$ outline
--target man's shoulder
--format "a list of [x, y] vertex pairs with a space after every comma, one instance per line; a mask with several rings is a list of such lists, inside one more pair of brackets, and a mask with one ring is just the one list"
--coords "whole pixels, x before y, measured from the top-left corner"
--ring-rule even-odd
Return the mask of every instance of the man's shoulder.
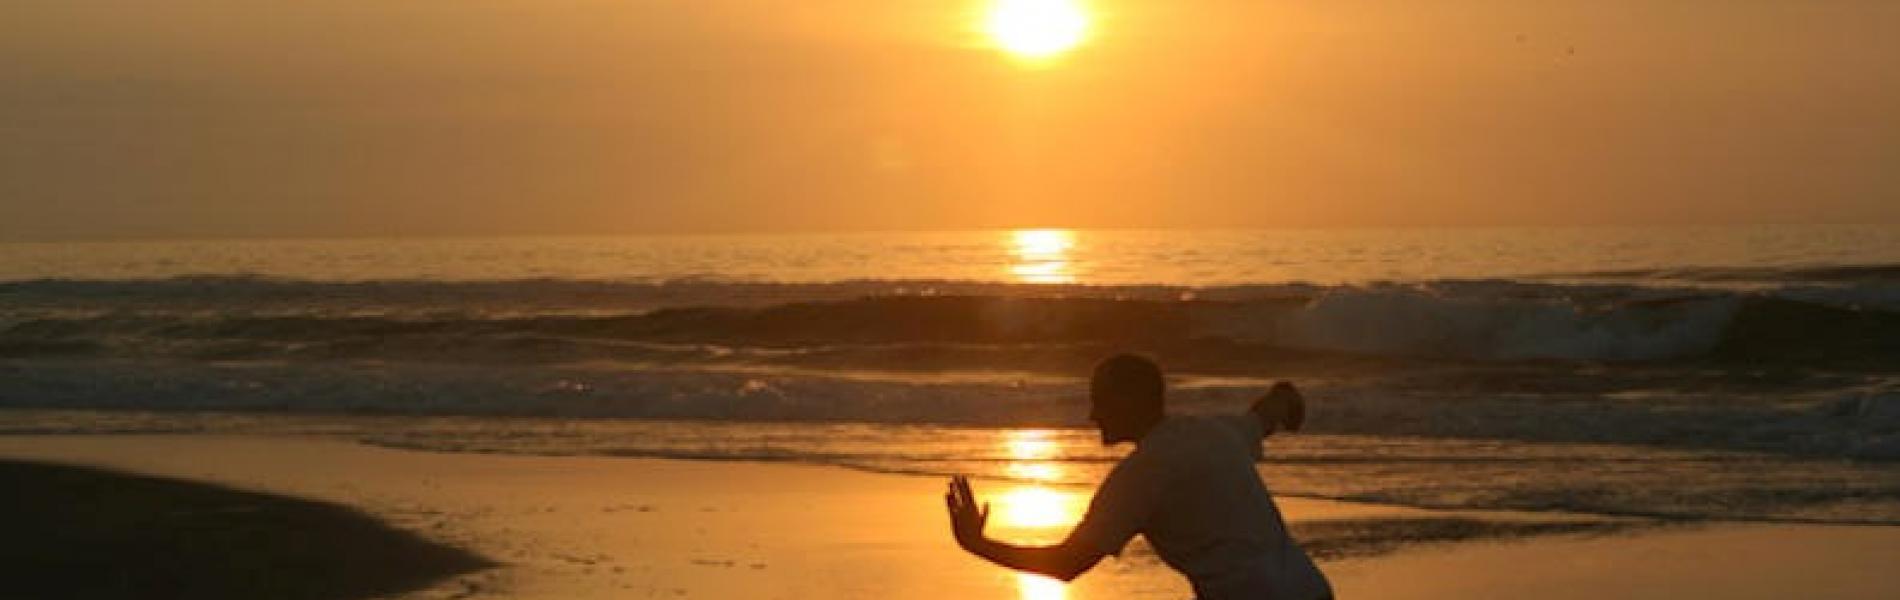
[[1173, 454], [1199, 447], [1211, 435], [1220, 435], [1223, 427], [1218, 421], [1199, 415], [1168, 416], [1160, 422], [1142, 439], [1137, 449], [1137, 454]]
[[[1262, 435], [1257, 421], [1248, 415], [1182, 415], [1166, 417], [1143, 441], [1137, 452], [1182, 458], [1190, 458], [1214, 453], [1218, 454], [1233, 448], [1258, 448]], [[1257, 451], [1247, 451], [1248, 456], [1255, 455]]]
[[1258, 437], [1260, 433], [1258, 420], [1250, 414], [1236, 415], [1188, 415], [1170, 416], [1164, 419], [1152, 432], [1157, 441], [1172, 443], [1178, 441], [1201, 440], [1210, 435], [1236, 435]]
[[1194, 414], [1187, 415], [1171, 415], [1164, 418], [1157, 426], [1157, 430], [1165, 430], [1183, 432], [1203, 431], [1219, 426], [1218, 420], [1213, 416]]

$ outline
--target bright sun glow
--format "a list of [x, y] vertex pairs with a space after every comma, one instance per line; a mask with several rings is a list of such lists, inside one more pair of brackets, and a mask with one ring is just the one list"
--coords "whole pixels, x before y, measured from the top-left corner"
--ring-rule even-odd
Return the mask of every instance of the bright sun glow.
[[1049, 438], [1050, 432], [1046, 430], [1028, 429], [1007, 431], [1004, 444], [1010, 459], [1020, 461], [1045, 460], [1053, 457], [1057, 450], [1057, 443]]
[[993, 506], [998, 524], [1005, 527], [1032, 529], [1049, 528], [1073, 524], [1080, 518], [1083, 499], [1074, 493], [1037, 485], [1025, 485], [1008, 490], [997, 497]]
[[1017, 573], [1019, 595], [1022, 600], [1062, 600], [1067, 598], [1067, 585], [1062, 581], [1040, 575], [1025, 573]]
[[1087, 12], [1077, 0], [995, 0], [987, 15], [985, 30], [995, 43], [1003, 50], [1019, 57], [1030, 59], [1049, 58], [1074, 48], [1083, 42], [1088, 34], [1090, 19]]
[[1008, 432], [1004, 442], [1004, 448], [1011, 461], [1004, 468], [1006, 474], [1013, 478], [1041, 482], [1052, 482], [1062, 477], [1063, 470], [1054, 463], [1047, 461], [1055, 456], [1058, 450], [1057, 442], [1049, 438], [1050, 432], [1046, 430], [1027, 429]]
[[[1080, 519], [1086, 499], [1074, 491], [1037, 484], [1026, 484], [1013, 487], [996, 496], [993, 504], [995, 523], [1026, 541], [1052, 543], [1051, 538]], [[1005, 471], [1013, 477], [1039, 482], [1055, 481], [1061, 477], [1063, 470], [1052, 461], [1061, 451], [1050, 430], [1022, 429], [1007, 432], [1001, 441], [1004, 454], [1010, 461]], [[1073, 242], [1071, 232], [1059, 230], [1030, 230], [1016, 232], [1015, 241], [1019, 255], [1061, 256]], [[1017, 582], [1021, 600], [1065, 600], [1069, 595], [1065, 582], [1038, 575], [1018, 573]]]
[[1075, 278], [1071, 268], [1070, 253], [1076, 242], [1075, 232], [1061, 229], [1032, 229], [1011, 231], [1008, 243], [1010, 251], [1017, 261], [1010, 266], [1010, 271], [1018, 280], [1029, 283], [1072, 283]]

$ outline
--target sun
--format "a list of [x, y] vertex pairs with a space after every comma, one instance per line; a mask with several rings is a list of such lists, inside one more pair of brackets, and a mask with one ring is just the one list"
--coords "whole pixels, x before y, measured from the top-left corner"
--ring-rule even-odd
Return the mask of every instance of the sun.
[[986, 32], [999, 48], [1015, 56], [1027, 59], [1047, 59], [1073, 49], [1087, 39], [1090, 26], [1088, 11], [1076, 0], [994, 0], [984, 23]]

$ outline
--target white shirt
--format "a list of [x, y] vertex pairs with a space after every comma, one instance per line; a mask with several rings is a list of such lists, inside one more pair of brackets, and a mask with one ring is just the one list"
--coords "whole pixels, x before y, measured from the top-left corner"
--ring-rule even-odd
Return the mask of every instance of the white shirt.
[[1109, 554], [1118, 554], [1136, 533], [1144, 535], [1159, 557], [1188, 578], [1200, 600], [1314, 600], [1330, 597], [1330, 585], [1305, 552], [1288, 536], [1281, 515], [1254, 467], [1263, 435], [1258, 421], [1251, 415], [1224, 417], [1177, 416], [1164, 419], [1137, 443], [1137, 449], [1114, 468], [1097, 491], [1086, 514], [1071, 538]]

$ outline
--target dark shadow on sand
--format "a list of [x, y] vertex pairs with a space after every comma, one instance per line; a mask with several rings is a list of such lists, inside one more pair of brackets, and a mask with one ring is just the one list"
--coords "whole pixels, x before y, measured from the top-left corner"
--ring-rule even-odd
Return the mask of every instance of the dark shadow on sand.
[[481, 557], [403, 532], [342, 506], [174, 480], [145, 477], [79, 467], [0, 461], [0, 597], [48, 599], [195, 598], [344, 600], [380, 596], [423, 588], [444, 578], [494, 566]]

